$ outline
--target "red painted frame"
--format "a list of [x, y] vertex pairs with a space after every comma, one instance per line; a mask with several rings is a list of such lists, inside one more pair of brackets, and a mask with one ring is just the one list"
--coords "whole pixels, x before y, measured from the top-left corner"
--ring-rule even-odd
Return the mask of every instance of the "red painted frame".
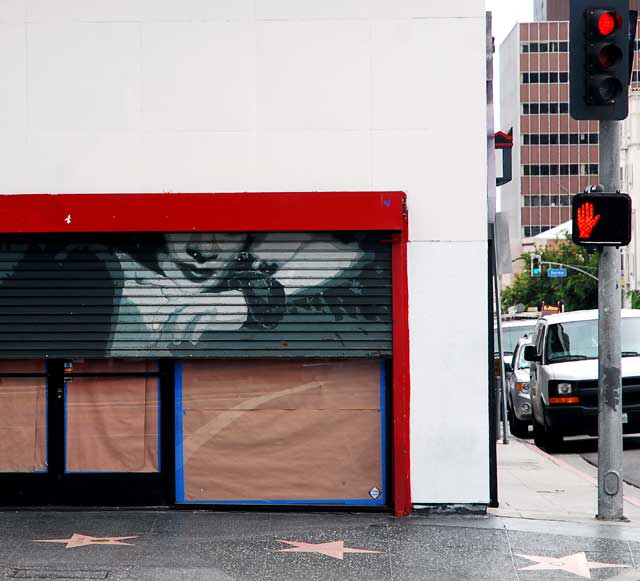
[[122, 232], [163, 231], [306, 231], [368, 230], [392, 232], [393, 394], [392, 466], [394, 509], [397, 516], [409, 514], [411, 510], [409, 441], [409, 349], [407, 255], [408, 226], [405, 194], [401, 192], [288, 192], [284, 193], [142, 194], [54, 194], [0, 195], [0, 233]]

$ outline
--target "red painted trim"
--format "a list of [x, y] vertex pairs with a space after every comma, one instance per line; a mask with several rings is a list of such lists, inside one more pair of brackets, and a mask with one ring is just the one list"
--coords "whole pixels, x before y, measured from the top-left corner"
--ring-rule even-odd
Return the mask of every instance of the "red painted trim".
[[396, 516], [404, 516], [410, 514], [412, 508], [411, 501], [410, 472], [410, 405], [409, 338], [407, 258], [408, 225], [405, 214], [405, 225], [401, 232], [395, 234], [392, 246], [392, 293], [393, 315], [393, 396], [392, 406], [393, 410], [393, 474], [394, 508]]
[[392, 450], [394, 514], [401, 516], [411, 513], [409, 438], [409, 344], [407, 254], [408, 226], [405, 194], [400, 192], [288, 192], [284, 193], [189, 194], [58, 194], [0, 195], [0, 233], [26, 233], [180, 231], [316, 231], [339, 230], [383, 230], [392, 232], [393, 387], [392, 402], [393, 411]]
[[41, 194], [0, 196], [0, 232], [116, 232], [139, 231], [278, 231], [363, 230], [401, 230], [403, 226], [402, 209], [403, 194], [399, 192], [289, 192], [285, 193], [145, 194]]
[[505, 133], [501, 131], [496, 132], [494, 137], [495, 139], [495, 149], [502, 148], [513, 148], [513, 136]]

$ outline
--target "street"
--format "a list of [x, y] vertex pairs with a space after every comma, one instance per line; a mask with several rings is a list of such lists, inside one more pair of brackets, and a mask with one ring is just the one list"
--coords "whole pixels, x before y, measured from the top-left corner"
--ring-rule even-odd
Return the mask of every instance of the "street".
[[[598, 441], [596, 437], [566, 437], [559, 452], [551, 453], [552, 456], [558, 457], [572, 464], [580, 463], [581, 461], [585, 461], [592, 465], [597, 467], [598, 463], [598, 458], [597, 449]], [[632, 434], [630, 435], [625, 435], [623, 440], [624, 452], [624, 466], [623, 475], [624, 481], [640, 489], [640, 434]]]

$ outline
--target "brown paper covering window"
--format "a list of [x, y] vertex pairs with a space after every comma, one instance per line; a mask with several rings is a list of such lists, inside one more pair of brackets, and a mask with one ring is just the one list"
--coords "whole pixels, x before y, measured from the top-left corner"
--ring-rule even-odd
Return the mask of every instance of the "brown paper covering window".
[[[46, 381], [44, 377], [19, 378], [15, 377], [0, 377], [0, 472], [27, 472], [46, 471]], [[20, 367], [20, 371], [33, 371], [33, 366], [26, 366]], [[13, 365], [12, 371], [16, 369]]]
[[67, 471], [158, 472], [158, 378], [103, 378], [74, 377], [73, 381], [67, 384], [67, 449]]
[[40, 373], [44, 374], [46, 371], [46, 361], [42, 359], [20, 360], [0, 359], [0, 374], [15, 373]]
[[284, 362], [272, 361], [247, 361], [243, 362], [194, 360], [183, 362], [183, 447], [185, 500], [291, 500], [368, 499], [371, 488], [382, 489], [382, 465], [379, 361]]
[[105, 359], [78, 359], [73, 359], [73, 373], [118, 373], [147, 372], [152, 373], [158, 371], [158, 363], [154, 360], [141, 360], [117, 358]]

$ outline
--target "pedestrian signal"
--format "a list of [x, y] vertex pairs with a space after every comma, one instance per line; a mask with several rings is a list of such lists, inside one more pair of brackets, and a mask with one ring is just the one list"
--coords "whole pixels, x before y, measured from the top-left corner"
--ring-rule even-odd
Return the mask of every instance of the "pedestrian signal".
[[604, 246], [627, 246], [631, 239], [631, 220], [632, 216], [631, 199], [629, 195], [618, 193], [585, 193], [575, 195], [572, 200], [572, 238], [575, 244], [589, 246], [593, 245]]

